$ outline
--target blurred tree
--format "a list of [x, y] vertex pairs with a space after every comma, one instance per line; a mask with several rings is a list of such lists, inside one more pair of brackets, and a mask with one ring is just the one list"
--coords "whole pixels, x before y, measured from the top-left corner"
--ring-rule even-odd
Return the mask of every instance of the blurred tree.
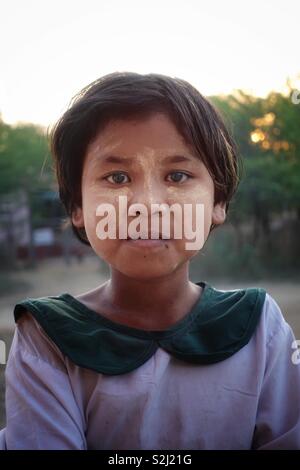
[[49, 161], [49, 154], [46, 136], [42, 128], [29, 124], [24, 124], [12, 127], [4, 123], [0, 119], [0, 195], [13, 192], [20, 189], [31, 192], [31, 191], [43, 188], [47, 188], [53, 184], [53, 178]]
[[[284, 95], [273, 92], [268, 95], [266, 99], [249, 96], [240, 91], [226, 97], [212, 97], [213, 101], [221, 111], [226, 120], [230, 123], [232, 131], [245, 162], [245, 179], [242, 190], [249, 196], [254, 193], [253, 185], [257, 192], [261, 192], [261, 202], [268, 201], [268, 206], [275, 211], [277, 206], [280, 213], [283, 208], [299, 208], [300, 196], [300, 135], [299, 131], [300, 119], [300, 105], [295, 105], [292, 100], [293, 89], [287, 81], [288, 92]], [[250, 213], [253, 213], [253, 208], [249, 206]]]
[[244, 173], [234, 202], [231, 206], [229, 217], [235, 227], [239, 250], [249, 239], [247, 226], [252, 228], [250, 240], [255, 247], [261, 239], [263, 249], [262, 253], [271, 253], [273, 249], [274, 233], [271, 237], [271, 223], [274, 218], [283, 218], [283, 214], [290, 213], [291, 220], [296, 212], [300, 223], [300, 135], [299, 131], [300, 119], [300, 104], [293, 103], [292, 97], [294, 89], [288, 80], [285, 94], [272, 92], [265, 99], [257, 97], [250, 96], [239, 90], [228, 96], [210, 98], [218, 108], [230, 127], [244, 161]]
[[[25, 198], [28, 202], [30, 236], [29, 253], [30, 265], [34, 263], [33, 231], [32, 220], [35, 214], [32, 211], [35, 196], [38, 191], [45, 190], [50, 188], [54, 185], [53, 174], [50, 165], [48, 146], [46, 136], [42, 128], [31, 124], [22, 124], [15, 126], [10, 126], [4, 123], [0, 117], [0, 202], [8, 197], [13, 200], [18, 201], [20, 193], [23, 193]], [[13, 237], [9, 237], [10, 246], [8, 247], [10, 252], [14, 254], [10, 256], [10, 263], [13, 264], [13, 258], [15, 258], [15, 243]], [[6, 223], [6, 229], [9, 230], [9, 228]]]

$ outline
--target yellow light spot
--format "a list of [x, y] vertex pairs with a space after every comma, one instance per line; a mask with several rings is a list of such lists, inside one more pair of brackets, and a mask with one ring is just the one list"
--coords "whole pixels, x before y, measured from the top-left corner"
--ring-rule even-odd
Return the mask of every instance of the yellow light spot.
[[275, 118], [276, 117], [274, 113], [271, 112], [266, 114], [263, 117], [254, 119], [252, 121], [253, 124], [258, 127], [269, 126], [273, 125]]
[[250, 136], [253, 143], [257, 143], [262, 141], [265, 140], [265, 133], [259, 129], [254, 130], [256, 131], [251, 132], [251, 136]]
[[265, 141], [262, 142], [262, 147], [265, 149], [270, 149], [271, 145], [270, 146], [270, 142], [269, 142], [265, 140]]

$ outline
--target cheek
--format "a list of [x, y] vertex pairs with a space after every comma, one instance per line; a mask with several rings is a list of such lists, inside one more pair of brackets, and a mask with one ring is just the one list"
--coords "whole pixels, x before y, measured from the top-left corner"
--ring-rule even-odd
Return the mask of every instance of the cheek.
[[91, 237], [90, 240], [91, 245], [94, 251], [98, 256], [109, 264], [113, 264], [113, 260], [116, 258], [118, 251], [120, 247], [120, 242], [117, 240], [105, 239], [107, 240], [100, 240], [95, 233], [94, 237]]
[[[188, 222], [191, 226], [193, 231], [200, 230], [204, 230], [204, 239], [206, 239], [209, 233], [212, 218], [213, 202], [213, 189], [204, 187], [205, 188], [198, 187], [191, 189], [186, 190], [170, 187], [168, 190], [168, 204], [171, 205], [176, 203], [180, 205], [183, 213], [185, 209], [185, 204], [187, 205], [186, 207], [192, 207], [191, 216], [187, 217]], [[200, 215], [201, 213], [199, 209], [197, 218], [197, 204], [203, 204], [204, 208], [204, 218], [203, 223], [201, 228], [199, 230], [199, 220], [202, 224], [202, 219]], [[188, 210], [187, 212], [189, 215], [190, 213]], [[183, 225], [182, 228], [183, 231]]]
[[[126, 196], [128, 201], [131, 198], [132, 194], [131, 190], [128, 188], [121, 188], [117, 190], [110, 188], [100, 188], [95, 185], [91, 185], [88, 190], [82, 192], [82, 197], [83, 213], [85, 229], [87, 234], [89, 238], [96, 238], [96, 228], [98, 223], [101, 219], [101, 217], [96, 215], [97, 208], [102, 204], [109, 204], [114, 207], [115, 213], [118, 221], [119, 215], [119, 196]], [[98, 240], [99, 242], [102, 240]]]
[[188, 189], [177, 188], [173, 187], [168, 188], [167, 192], [168, 202], [169, 204], [178, 203], [182, 205], [186, 204], [190, 204], [194, 205], [197, 203], [202, 203], [210, 209], [213, 202], [213, 188], [202, 187], [197, 184], [196, 186]]

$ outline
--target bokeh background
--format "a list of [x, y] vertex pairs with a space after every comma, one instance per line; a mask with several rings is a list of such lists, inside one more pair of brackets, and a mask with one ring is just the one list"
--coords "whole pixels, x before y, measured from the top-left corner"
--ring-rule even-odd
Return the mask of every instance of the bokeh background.
[[[72, 96], [84, 86], [102, 75], [115, 71], [154, 72], [182, 78], [190, 82], [212, 101], [222, 113], [234, 135], [244, 160], [244, 175], [238, 191], [231, 205], [226, 223], [212, 233], [203, 250], [192, 262], [191, 276], [194, 281], [205, 280], [218, 288], [231, 288], [262, 286], [274, 297], [295, 332], [296, 338], [300, 338], [299, 290], [300, 258], [300, 63], [299, 22], [300, 4], [298, 0], [249, 1], [153, 0], [126, 0], [74, 1], [1, 0], [0, 37], [1, 51], [0, 66], [0, 349], [7, 359], [14, 327], [13, 308], [20, 299], [68, 292], [75, 295], [97, 286], [108, 278], [108, 269], [101, 260], [97, 259], [89, 248], [79, 244], [68, 228], [63, 229], [65, 215], [59, 201], [48, 148], [47, 130], [66, 108]], [[0, 364], [0, 427], [5, 425], [4, 400], [4, 378], [5, 364]]]

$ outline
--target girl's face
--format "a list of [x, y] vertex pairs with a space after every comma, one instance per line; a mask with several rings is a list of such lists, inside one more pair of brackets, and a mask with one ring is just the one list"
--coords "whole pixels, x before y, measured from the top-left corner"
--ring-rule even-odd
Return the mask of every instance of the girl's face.
[[[190, 204], [195, 217], [196, 204], [204, 204], [204, 239], [201, 248], [209, 234], [211, 224], [219, 225], [225, 221], [225, 203], [214, 205], [214, 183], [203, 162], [196, 156], [180, 134], [172, 122], [165, 114], [157, 113], [141, 121], [125, 120], [117, 120], [109, 123], [88, 146], [84, 161], [82, 179], [82, 208], [77, 208], [72, 217], [73, 224], [78, 227], [84, 227], [91, 246], [97, 255], [104, 260], [114, 269], [127, 276], [137, 279], [151, 279], [171, 274], [196, 255], [199, 250], [186, 249], [186, 243], [191, 242], [191, 238], [185, 238], [182, 225], [183, 237], [179, 239], [174, 239], [174, 218], [171, 214], [170, 234], [171, 238], [154, 243], [151, 241], [142, 243], [124, 239], [99, 239], [96, 232], [97, 225], [101, 219], [95, 212], [99, 204], [108, 203], [115, 207], [118, 223], [119, 211], [119, 196], [127, 196], [127, 206], [137, 203], [143, 204], [149, 215], [147, 222], [149, 238], [151, 238], [151, 204], [178, 204], [183, 208], [185, 204]], [[126, 229], [136, 216], [127, 217]], [[160, 224], [160, 234], [163, 229]]]

